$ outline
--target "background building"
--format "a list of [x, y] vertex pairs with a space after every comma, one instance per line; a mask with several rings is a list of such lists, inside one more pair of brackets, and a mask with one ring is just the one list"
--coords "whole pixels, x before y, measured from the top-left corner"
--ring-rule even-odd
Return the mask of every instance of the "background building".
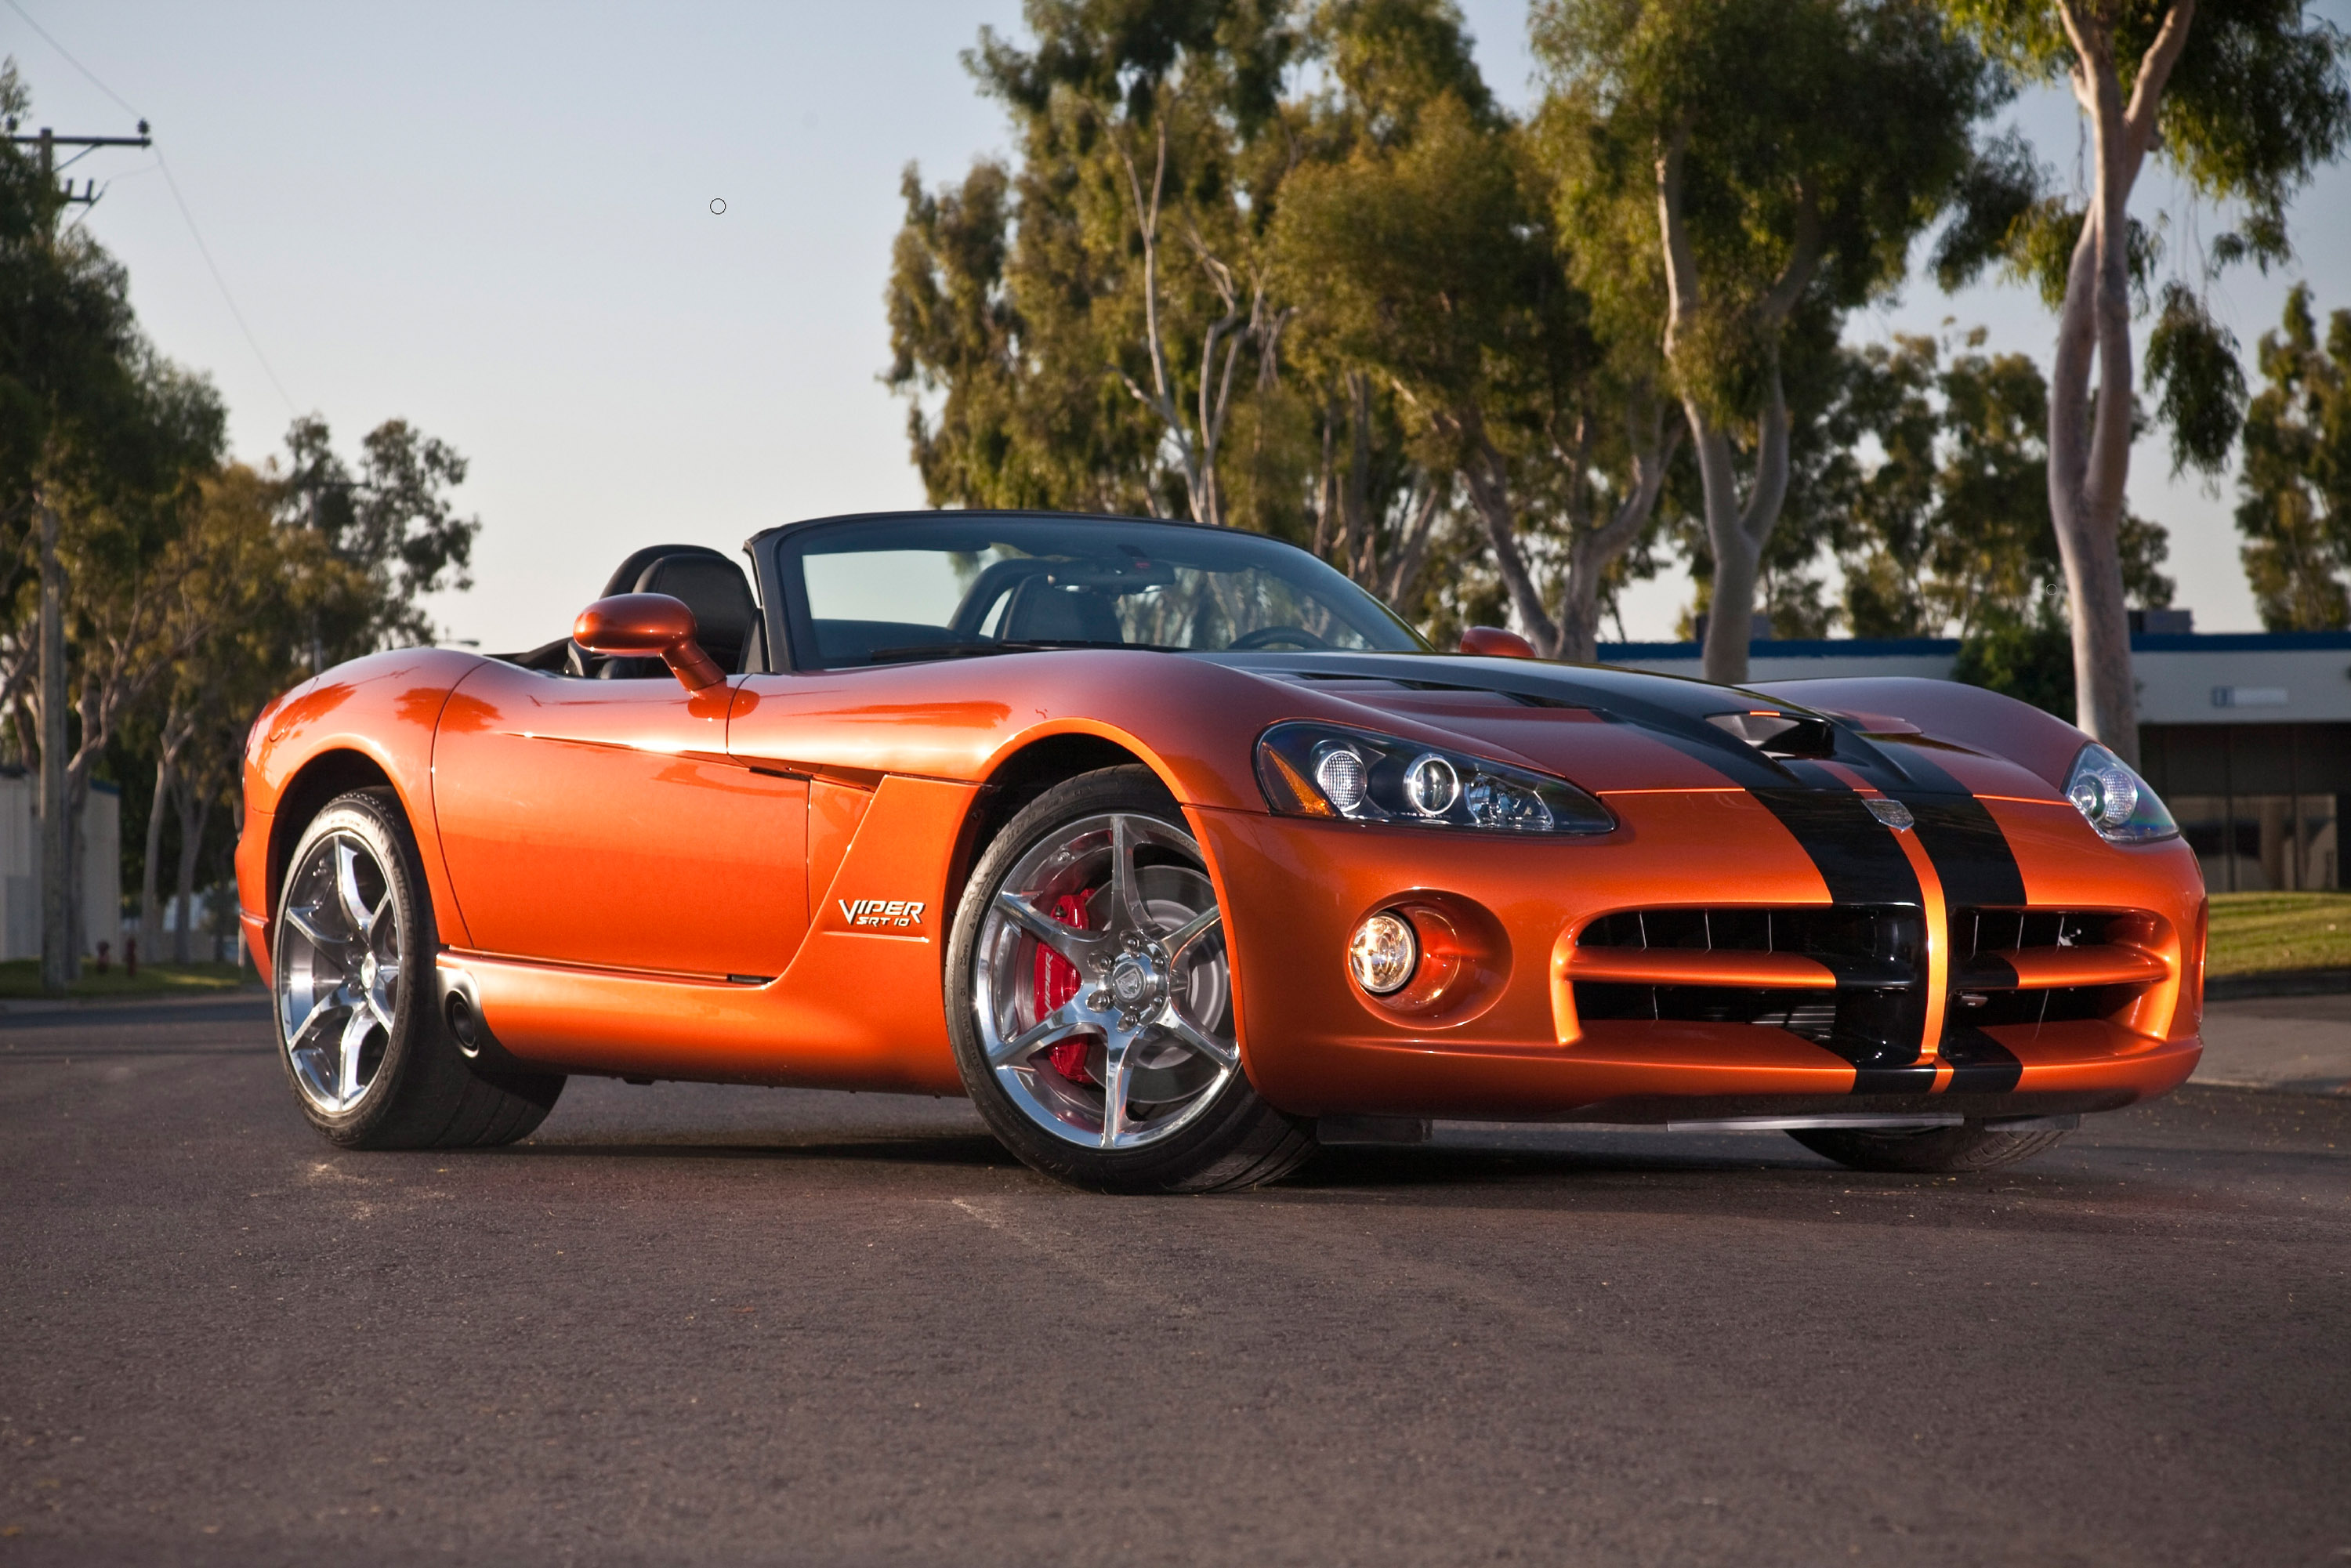
[[[37, 779], [21, 771], [0, 773], [0, 960], [41, 957], [40, 834], [38, 831]], [[102, 941], [115, 956], [122, 953], [120, 791], [113, 784], [93, 779], [78, 824], [85, 954], [94, 954]]]

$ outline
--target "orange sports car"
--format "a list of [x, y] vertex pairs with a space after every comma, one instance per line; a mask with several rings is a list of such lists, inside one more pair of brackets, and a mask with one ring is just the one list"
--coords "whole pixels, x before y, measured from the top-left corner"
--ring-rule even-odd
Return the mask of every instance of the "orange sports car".
[[2112, 753], [2047, 714], [1978, 688], [1916, 679], [1831, 679], [1742, 687], [1532, 660], [1509, 633], [1479, 629], [1445, 654], [1312, 555], [1267, 538], [1165, 521], [947, 511], [808, 520], [752, 538], [749, 573], [715, 550], [663, 545], [631, 555], [566, 638], [505, 658], [433, 649], [375, 654], [328, 670], [270, 704], [251, 730], [238, 866], [245, 935], [273, 990], [284, 1065], [301, 1109], [330, 1140], [354, 1148], [496, 1145], [530, 1133], [572, 1073], [968, 1095], [1008, 1148], [1039, 1170], [1099, 1189], [1207, 1190], [1272, 1180], [1329, 1142], [1416, 1141], [1435, 1117], [1777, 1128], [1848, 1166], [1915, 1171], [1982, 1169], [2047, 1147], [2080, 1117], [2168, 1091], [2196, 1064], [2207, 905], [2198, 863], [2153, 791]]

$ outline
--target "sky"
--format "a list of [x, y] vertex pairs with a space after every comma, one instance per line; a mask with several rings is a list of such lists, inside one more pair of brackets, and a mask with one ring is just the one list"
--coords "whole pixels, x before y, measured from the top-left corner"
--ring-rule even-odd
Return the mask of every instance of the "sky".
[[[228, 403], [235, 455], [256, 463], [276, 451], [297, 413], [325, 416], [346, 453], [380, 420], [402, 416], [471, 460], [459, 507], [482, 518], [470, 592], [437, 595], [429, 607], [450, 639], [515, 650], [557, 638], [632, 549], [672, 539], [733, 549], [753, 531], [798, 517], [924, 505], [907, 450], [904, 407], [880, 382], [889, 356], [883, 296], [908, 162], [935, 183], [1008, 145], [1000, 112], [975, 93], [956, 57], [986, 25], [1018, 33], [1019, 0], [866, 0], [866, 4], [329, 5], [229, 0], [0, 0], [0, 50], [16, 58], [36, 96], [27, 129], [118, 135], [145, 116], [157, 149], [100, 151], [74, 167], [105, 191], [83, 221], [128, 267], [138, 315], [165, 354], [212, 374]], [[2135, 453], [2130, 505], [2170, 528], [2173, 574], [2200, 631], [2259, 629], [2237, 557], [2233, 481], [2173, 480], [2159, 433]], [[2351, 305], [2351, 172], [2336, 167], [2314, 183], [2294, 209], [2299, 260], [2283, 275], [2230, 274], [2215, 302], [2250, 355], [2296, 277], [2311, 280], [2321, 309]], [[1952, 298], [1917, 277], [1899, 301], [1855, 317], [1849, 340], [1983, 325], [1992, 347], [2048, 360], [2053, 321], [2028, 289], [1988, 281]], [[1524, 0], [1463, 0], [1482, 69], [1505, 102], [1531, 100]], [[2013, 110], [2047, 160], [2071, 171], [2080, 141], [2070, 100], [2044, 92]], [[1626, 595], [1625, 628], [1635, 638], [1669, 637], [1690, 591], [1678, 570]], [[2158, 178], [2144, 178], [2134, 212], [2185, 208]], [[2317, 14], [2351, 26], [2351, 0], [2327, 0]]]

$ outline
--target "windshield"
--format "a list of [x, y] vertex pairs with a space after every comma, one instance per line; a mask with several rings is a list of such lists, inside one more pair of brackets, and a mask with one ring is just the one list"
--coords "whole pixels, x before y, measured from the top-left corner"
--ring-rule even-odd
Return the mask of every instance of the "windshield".
[[1180, 651], [1311, 650], [1419, 652], [1427, 645], [1375, 600], [1309, 554], [1258, 535], [1134, 521], [1013, 515], [937, 513], [901, 518], [863, 519], [794, 531], [778, 543], [781, 580], [791, 600], [795, 664], [801, 668], [831, 668], [1071, 646], [1126, 646]]

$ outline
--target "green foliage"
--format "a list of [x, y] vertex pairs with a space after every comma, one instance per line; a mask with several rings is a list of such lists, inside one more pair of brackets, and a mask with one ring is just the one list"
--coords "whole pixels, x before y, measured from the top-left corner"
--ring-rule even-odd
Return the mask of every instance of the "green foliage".
[[[1283, 6], [1222, 0], [1032, 0], [1024, 12], [1035, 46], [1025, 50], [989, 30], [964, 59], [983, 89], [1006, 105], [1017, 142], [1009, 165], [981, 161], [959, 184], [928, 192], [912, 167], [902, 183], [907, 217], [895, 246], [887, 298], [893, 357], [885, 381], [909, 402], [909, 439], [934, 505], [1053, 507], [1163, 514], [1184, 509], [1197, 464], [1144, 396], [1167, 378], [1166, 407], [1187, 418], [1224, 374], [1225, 358], [1209, 362], [1212, 333], [1229, 350], [1241, 346], [1228, 319], [1238, 298], [1244, 312], [1265, 269], [1259, 244], [1287, 164], [1282, 74], [1304, 43]], [[1269, 317], [1252, 376], [1237, 373], [1219, 434], [1246, 440], [1256, 478], [1267, 473], [1262, 435], [1299, 423], [1292, 410], [1242, 415], [1238, 405], [1280, 393], [1272, 349], [1280, 323]], [[1228, 519], [1295, 530], [1296, 497], [1269, 496], [1245, 476], [1238, 486], [1249, 512]], [[1145, 266], [1144, 225], [1156, 205], [1155, 266]], [[1151, 352], [1155, 325], [1165, 363]]]
[[2175, 476], [2189, 465], [2212, 474], [2225, 466], [2242, 420], [2246, 388], [2234, 334], [2213, 319], [2201, 298], [2176, 281], [2165, 288], [2161, 310], [2147, 341], [2146, 369], [2149, 389], [2160, 389], [2158, 414], [2171, 430]]
[[1908, 246], [1978, 167], [1971, 128], [1999, 99], [2001, 85], [1970, 42], [1950, 36], [1928, 5], [1835, 0], [1683, 0], [1635, 6], [1611, 0], [1539, 0], [1532, 22], [1536, 49], [1552, 78], [1545, 140], [1562, 176], [1562, 232], [1600, 240], [1579, 245], [1577, 276], [1604, 319], [1622, 315], [1656, 331], [1667, 308], [1658, 226], [1660, 150], [1684, 140], [1682, 202], [1701, 290], [1699, 320], [1675, 342], [1675, 374], [1680, 389], [1726, 419], [1753, 413], [1765, 401], [1761, 377], [1787, 317], [1770, 298], [1806, 245], [1818, 247], [1817, 297], [1834, 310], [1848, 309], [1896, 286], [1907, 274]]
[[[1798, 537], [1816, 538], [1836, 553], [1845, 585], [1841, 617], [1855, 636], [1976, 635], [1991, 627], [2033, 624], [2062, 572], [2047, 502], [2047, 386], [2038, 366], [2027, 356], [1985, 354], [1980, 329], [1952, 341], [1913, 336], [1840, 352], [1836, 378], [1791, 506]], [[2168, 547], [2161, 527], [2126, 514], [2119, 535], [2126, 596], [2136, 605], [2169, 603], [2174, 584], [2159, 570]]]
[[434, 628], [416, 601], [431, 591], [471, 587], [466, 571], [479, 520], [457, 517], [450, 492], [466, 477], [467, 461], [447, 445], [397, 419], [384, 421], [364, 437], [356, 471], [334, 452], [327, 422], [316, 415], [296, 420], [287, 434], [287, 463], [277, 486], [277, 509], [284, 525], [308, 531], [319, 548], [319, 559], [305, 586], [308, 650], [315, 664], [333, 663], [381, 648], [430, 642]]
[[1963, 640], [1952, 673], [1956, 680], [2008, 695], [2072, 723], [2076, 707], [2074, 660], [2070, 632], [2054, 602], [2045, 600], [2029, 619], [2003, 615], [1984, 624]]
[[2290, 292], [2281, 327], [2262, 338], [2257, 360], [2266, 384], [2252, 402], [2245, 422], [2237, 524], [2246, 541], [2241, 555], [2266, 626], [2272, 630], [2339, 630], [2351, 624], [2351, 597], [2346, 597], [2345, 576], [2351, 569], [2351, 310], [2335, 310], [2322, 343], [2306, 283]]

